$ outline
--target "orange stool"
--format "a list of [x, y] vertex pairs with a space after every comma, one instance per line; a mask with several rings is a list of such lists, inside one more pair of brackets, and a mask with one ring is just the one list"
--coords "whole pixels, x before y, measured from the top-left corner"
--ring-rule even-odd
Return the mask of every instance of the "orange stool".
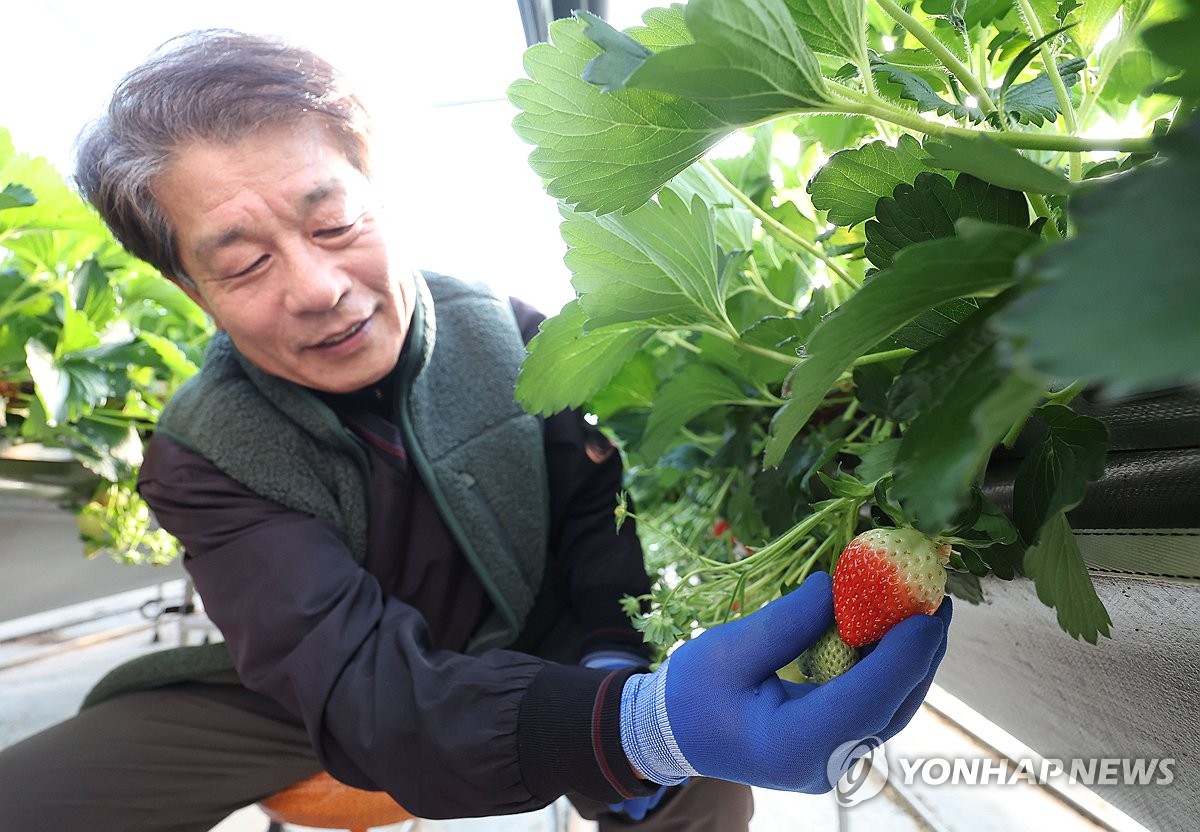
[[364, 832], [373, 827], [384, 826], [415, 818], [385, 792], [367, 791], [348, 786], [336, 780], [327, 773], [321, 772], [260, 801], [258, 805], [274, 824], [292, 823], [297, 825], [326, 829], [343, 829], [352, 832]]

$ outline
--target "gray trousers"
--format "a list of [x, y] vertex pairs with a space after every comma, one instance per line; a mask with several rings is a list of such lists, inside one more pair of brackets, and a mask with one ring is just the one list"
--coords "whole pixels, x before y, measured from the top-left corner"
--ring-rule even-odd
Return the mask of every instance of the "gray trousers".
[[[0, 831], [18, 832], [206, 832], [230, 814], [321, 770], [301, 723], [268, 698], [232, 685], [183, 684], [116, 697], [0, 751]], [[741, 785], [695, 778], [642, 823], [630, 823], [605, 811], [602, 805], [579, 799], [573, 801], [583, 816], [598, 820], [602, 831], [635, 827], [646, 832], [744, 832], [753, 812], [750, 789]]]

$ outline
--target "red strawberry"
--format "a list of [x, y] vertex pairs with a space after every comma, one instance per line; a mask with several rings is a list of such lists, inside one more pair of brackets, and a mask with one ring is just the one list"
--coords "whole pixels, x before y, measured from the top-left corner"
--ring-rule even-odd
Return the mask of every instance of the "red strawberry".
[[945, 566], [949, 559], [950, 547], [947, 543], [940, 546], [913, 527], [865, 531], [849, 543], [837, 561], [833, 575], [833, 589], [835, 616], [839, 635], [849, 646], [860, 647], [878, 640], [898, 622], [916, 613], [933, 614], [939, 607], [945, 592], [946, 574]]

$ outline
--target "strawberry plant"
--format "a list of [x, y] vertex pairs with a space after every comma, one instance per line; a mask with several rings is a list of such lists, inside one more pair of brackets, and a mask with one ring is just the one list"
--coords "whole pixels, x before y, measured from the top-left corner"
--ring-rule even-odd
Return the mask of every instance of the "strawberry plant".
[[67, 186], [46, 160], [16, 153], [6, 131], [0, 130], [0, 446], [23, 443], [66, 449], [95, 476], [93, 491], [67, 500], [77, 515], [86, 553], [108, 552], [120, 561], [166, 563], [179, 554], [176, 541], [156, 526], [133, 486], [146, 433], [152, 429], [163, 404], [175, 387], [196, 371], [211, 330], [207, 319], [183, 294], [146, 264], [125, 254], [90, 207]]
[[[982, 576], [1027, 577], [1066, 633], [1093, 643], [1112, 627], [1071, 532], [1068, 513], [1105, 469], [1108, 428], [1072, 405], [1083, 395], [1108, 399], [1200, 381], [1200, 287], [1194, 218], [1200, 214], [1200, 125], [1193, 116], [1200, 87], [1200, 11], [1196, 0], [693, 0], [645, 13], [643, 25], [621, 33], [588, 13], [552, 26], [551, 40], [526, 52], [526, 77], [510, 86], [517, 134], [535, 146], [529, 162], [559, 203], [575, 298], [544, 324], [522, 369], [517, 395], [531, 413], [583, 406], [610, 432], [628, 461], [628, 493], [617, 514], [638, 519], [658, 581], [650, 598], [627, 600], [650, 642], [663, 646], [787, 592], [814, 568], [830, 570], [849, 540], [870, 527], [908, 526], [951, 546], [947, 591], [978, 601]], [[987, 476], [997, 454], [1020, 442], [1027, 447], [1007, 502]]]

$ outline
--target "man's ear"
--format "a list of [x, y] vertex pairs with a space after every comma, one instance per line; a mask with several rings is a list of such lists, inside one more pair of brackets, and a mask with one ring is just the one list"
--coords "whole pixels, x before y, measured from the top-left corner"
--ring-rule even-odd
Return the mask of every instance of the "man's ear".
[[167, 279], [179, 288], [201, 309], [211, 318], [218, 329], [224, 331], [224, 328], [203, 296], [196, 287], [189, 282], [181, 280], [172, 276], [166, 275]]

